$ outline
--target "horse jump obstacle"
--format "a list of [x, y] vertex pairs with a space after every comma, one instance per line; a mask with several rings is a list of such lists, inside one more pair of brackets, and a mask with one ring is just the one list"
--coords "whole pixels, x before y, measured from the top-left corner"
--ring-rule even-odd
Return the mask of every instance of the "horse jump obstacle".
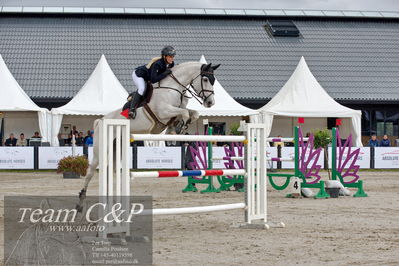
[[[294, 138], [270, 138], [270, 142], [281, 142], [279, 141], [288, 142], [294, 142], [294, 173], [282, 174], [284, 173], [268, 173], [269, 181], [272, 187], [277, 190], [283, 190], [287, 188], [289, 184], [292, 177], [297, 177], [302, 179], [301, 188], [317, 188], [319, 189], [318, 193], [313, 198], [329, 198], [329, 194], [325, 190], [325, 185], [324, 181], [320, 180], [322, 178], [318, 174], [320, 167], [316, 167], [312, 166], [310, 170], [310, 174], [316, 178], [312, 181], [308, 181], [306, 176], [307, 168], [306, 170], [307, 165], [305, 160], [301, 160], [300, 164], [300, 151], [302, 157], [303, 157], [308, 148], [313, 149], [313, 145], [309, 145], [309, 142], [313, 142], [313, 135], [309, 138], [304, 138], [300, 129], [297, 125], [294, 129]], [[281, 185], [278, 185], [274, 182], [273, 177], [285, 177], [286, 179], [285, 183]], [[321, 148], [319, 148], [315, 154], [315, 160], [317, 161], [319, 154], [320, 156]], [[287, 194], [287, 197], [292, 197], [292, 194]], [[304, 144], [304, 141], [308, 141], [307, 145]], [[316, 169], [316, 174], [311, 172]]]
[[[121, 203], [123, 209], [128, 210], [130, 205], [129, 199], [130, 193], [129, 158], [129, 148], [130, 144], [129, 140], [130, 128], [130, 124], [129, 120], [100, 119], [99, 124], [99, 194], [101, 203], [106, 203], [106, 209], [100, 209], [99, 217], [104, 217], [104, 214], [111, 212], [111, 208], [115, 200]], [[101, 231], [99, 236], [102, 238], [107, 238], [107, 235], [113, 233], [123, 233], [127, 236], [130, 236], [129, 224], [125, 223], [102, 223], [105, 229], [106, 230]], [[115, 140], [115, 155], [114, 152], [114, 138]]]
[[[212, 143], [210, 142], [207, 143], [207, 148], [208, 152], [207, 159], [203, 158], [199, 158], [201, 154], [201, 148], [203, 154], [206, 143], [197, 143], [197, 149], [195, 153], [192, 152], [192, 156], [197, 163], [190, 163], [197, 168], [201, 166], [198, 165], [198, 161], [202, 163], [202, 167], [209, 169], [212, 169], [213, 161], [218, 160], [222, 160], [227, 161], [224, 163], [226, 168], [235, 169], [234, 161], [239, 168], [243, 168], [242, 162], [244, 159], [243, 154], [243, 147], [238, 144], [234, 145], [234, 143], [229, 149], [225, 147], [226, 156], [220, 157], [214, 157]], [[201, 193], [217, 192], [224, 191], [229, 191], [232, 186], [236, 184], [240, 184], [243, 185], [244, 181], [243, 176], [235, 175], [237, 176], [222, 176], [218, 175], [217, 179], [220, 185], [220, 188], [215, 188], [213, 184], [213, 176], [203, 176], [202, 178], [198, 178], [198, 176], [188, 176], [187, 181], [187, 186], [181, 192], [187, 192], [191, 191], [194, 192], [198, 191], [194, 184], [206, 184], [208, 185], [207, 189], [201, 190]], [[294, 157], [288, 158], [274, 158], [266, 157], [267, 161], [274, 161], [278, 162], [285, 161], [294, 161]], [[275, 141], [293, 141], [293, 138], [273, 138], [275, 137], [266, 139], [268, 142]], [[213, 131], [212, 127], [208, 127], [208, 135], [212, 135]], [[235, 148], [238, 148], [238, 152], [240, 156], [235, 156], [236, 154]], [[191, 151], [194, 148], [189, 147]], [[242, 188], [237, 191], [243, 191]]]
[[[352, 142], [352, 136], [350, 135], [342, 147], [341, 140], [338, 129], [334, 127], [332, 130], [332, 154], [331, 158], [332, 176], [332, 180], [339, 180], [344, 187], [357, 188], [357, 190], [353, 197], [365, 197], [369, 196], [364, 192], [363, 186], [363, 182], [358, 174], [359, 166], [354, 165], [354, 163], [351, 164], [348, 170], [344, 172], [344, 168], [349, 162], [352, 157], [354, 162], [356, 161], [360, 151], [360, 149], [351, 152]], [[346, 147], [348, 149], [345, 161], [343, 158]], [[344, 177], [353, 177], [352, 180], [347, 181]], [[338, 151], [338, 157], [336, 156]], [[336, 166], [338, 161], [338, 167]]]
[[[175, 208], [144, 210], [143, 214], [163, 215], [193, 213], [239, 209], [245, 209], [245, 227], [268, 228], [270, 227], [267, 220], [267, 197], [266, 178], [261, 178], [266, 176], [266, 139], [265, 134], [266, 126], [261, 124], [245, 124], [246, 136], [221, 136], [197, 135], [193, 136], [187, 135], [167, 135], [133, 134], [130, 137], [130, 141], [149, 140], [190, 141], [205, 141], [242, 142], [247, 145], [246, 154], [246, 169], [239, 169], [194, 171], [168, 171], [146, 172], [134, 172], [130, 173], [130, 178], [143, 177], [176, 177], [190, 175], [205, 175], [236, 174], [245, 175], [245, 184], [246, 188], [245, 203], [239, 203], [197, 207]], [[112, 200], [112, 196], [130, 196], [130, 188], [129, 167], [127, 157], [129, 144], [129, 120], [103, 119], [99, 125], [100, 130], [100, 186], [99, 191], [101, 196], [105, 196], [108, 202]], [[115, 225], [108, 226], [102, 235], [103, 239], [110, 233], [123, 233], [130, 235], [129, 228]], [[115, 174], [114, 176], [113, 157], [113, 151], [114, 135], [116, 138], [116, 149]], [[127, 207], [129, 203], [125, 201], [123, 206]], [[116, 187], [112, 185], [116, 179]], [[284, 227], [283, 222], [278, 225]], [[256, 161], [252, 158], [258, 158]], [[122, 164], [118, 163], [122, 160]]]

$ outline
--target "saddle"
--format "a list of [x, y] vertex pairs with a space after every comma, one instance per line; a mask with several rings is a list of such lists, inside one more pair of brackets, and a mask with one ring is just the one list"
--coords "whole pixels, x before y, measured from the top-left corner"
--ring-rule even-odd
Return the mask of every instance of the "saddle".
[[[151, 81], [147, 81], [146, 84], [146, 90], [144, 95], [141, 101], [138, 105], [138, 107], [143, 107], [144, 105], [149, 103], [153, 94], [153, 91], [154, 89], [152, 84]], [[137, 93], [138, 92], [134, 92], [130, 93], [127, 99], [127, 101], [124, 105], [122, 109], [123, 111], [127, 109], [130, 109], [131, 100], [132, 100], [135, 93]]]

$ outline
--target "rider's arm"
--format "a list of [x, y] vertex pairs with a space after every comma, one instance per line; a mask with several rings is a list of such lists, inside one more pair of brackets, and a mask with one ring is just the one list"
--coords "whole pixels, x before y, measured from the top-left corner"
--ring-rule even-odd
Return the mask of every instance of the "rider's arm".
[[165, 71], [161, 72], [162, 70], [162, 66], [161, 68], [160, 64], [155, 63], [151, 68], [151, 83], [156, 83], [163, 79], [169, 74], [170, 74], [170, 70], [168, 69]]

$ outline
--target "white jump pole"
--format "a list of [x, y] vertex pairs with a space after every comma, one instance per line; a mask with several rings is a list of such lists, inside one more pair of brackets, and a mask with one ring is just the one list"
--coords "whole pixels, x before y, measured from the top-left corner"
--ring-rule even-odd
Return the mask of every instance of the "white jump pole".
[[213, 142], [242, 142], [246, 140], [245, 136], [228, 136], [206, 135], [179, 135], [163, 134], [165, 135], [157, 134], [132, 134], [131, 137], [132, 141], [188, 141], [192, 142], [196, 141]]
[[222, 211], [237, 209], [245, 209], [246, 206], [245, 203], [235, 203], [233, 204], [216, 205], [208, 206], [194, 207], [172, 208], [163, 208], [159, 209], [145, 210], [141, 213], [138, 215], [169, 215], [184, 214], [201, 213], [205, 212]]

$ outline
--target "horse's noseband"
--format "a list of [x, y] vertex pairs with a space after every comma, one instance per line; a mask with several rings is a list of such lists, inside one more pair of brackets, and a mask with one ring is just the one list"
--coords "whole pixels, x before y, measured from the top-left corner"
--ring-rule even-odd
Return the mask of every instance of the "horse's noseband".
[[[215, 81], [214, 73], [202, 70], [201, 70], [200, 74], [195, 78], [194, 78], [190, 84], [192, 88], [194, 88], [193, 84], [192, 84], [196, 78], [201, 77], [201, 91], [196, 94], [203, 100], [204, 103], [211, 95], [215, 94], [214, 93], [214, 90], [208, 90], [204, 89], [203, 81], [203, 77], [207, 77], [212, 86], [214, 85]], [[205, 92], [209, 92], [209, 93], [206, 97]]]

